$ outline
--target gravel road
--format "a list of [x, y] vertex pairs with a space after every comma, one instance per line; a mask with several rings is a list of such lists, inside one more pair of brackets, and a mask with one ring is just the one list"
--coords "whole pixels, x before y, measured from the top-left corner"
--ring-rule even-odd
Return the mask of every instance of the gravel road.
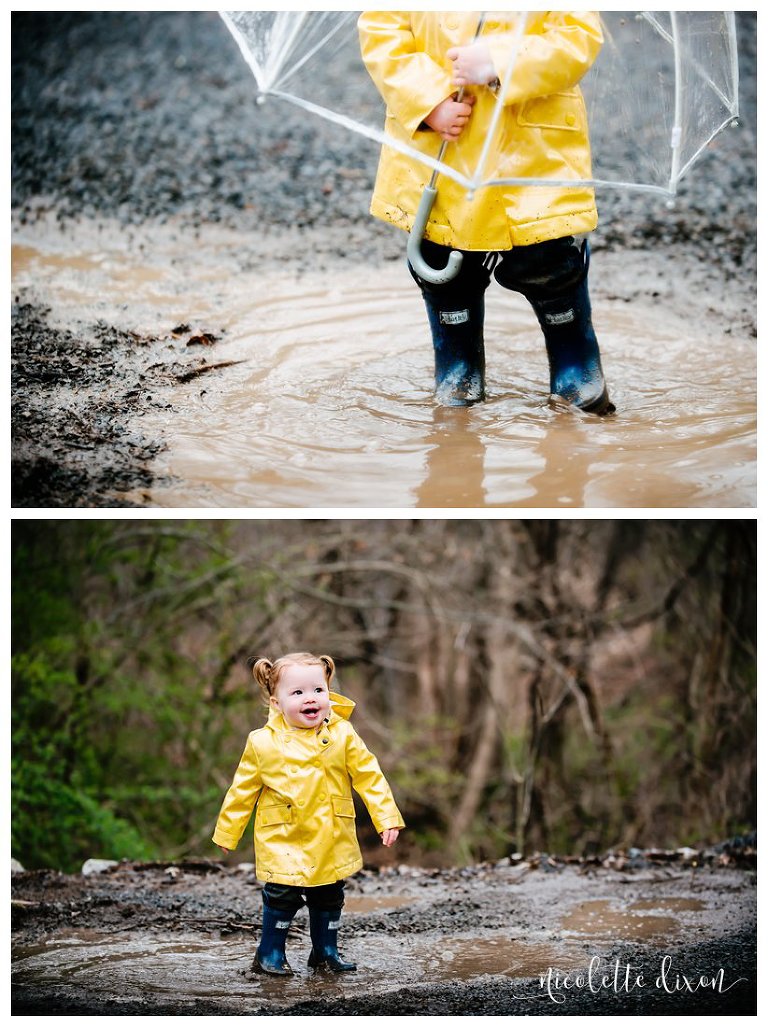
[[[249, 971], [260, 918], [260, 891], [249, 864], [236, 868], [200, 860], [167, 864], [120, 864], [95, 876], [65, 875], [45, 870], [13, 875], [13, 1011], [17, 1015], [552, 1015], [753, 1015], [755, 1006], [755, 875], [751, 869], [720, 866], [639, 865], [607, 868], [568, 864], [547, 857], [523, 862], [440, 870], [405, 866], [367, 869], [349, 881], [340, 937], [341, 951], [359, 963], [355, 974], [309, 973], [305, 966], [308, 942], [306, 915], [302, 910], [290, 930], [287, 951], [295, 976], [277, 981]], [[562, 974], [592, 963], [610, 978], [603, 988], [562, 984]], [[716, 985], [701, 985], [702, 974]]]

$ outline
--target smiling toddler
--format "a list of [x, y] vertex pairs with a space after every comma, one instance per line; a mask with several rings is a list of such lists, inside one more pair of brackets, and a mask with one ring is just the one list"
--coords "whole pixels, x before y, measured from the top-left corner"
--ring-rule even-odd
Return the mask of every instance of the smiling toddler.
[[280, 976], [291, 973], [284, 949], [291, 920], [303, 904], [308, 906], [312, 946], [308, 966], [336, 971], [355, 970], [357, 965], [342, 960], [337, 947], [337, 933], [344, 900], [344, 879], [362, 868], [363, 863], [355, 829], [355, 813], [352, 788], [361, 796], [384, 845], [392, 846], [405, 825], [377, 761], [348, 721], [356, 704], [329, 689], [336, 669], [332, 657], [295, 652], [273, 662], [265, 658], [251, 660], [253, 675], [270, 706], [267, 725], [249, 734], [243, 755], [221, 809], [212, 840], [226, 852], [236, 847], [256, 806], [254, 837], [257, 879], [264, 883], [262, 929], [253, 969]]

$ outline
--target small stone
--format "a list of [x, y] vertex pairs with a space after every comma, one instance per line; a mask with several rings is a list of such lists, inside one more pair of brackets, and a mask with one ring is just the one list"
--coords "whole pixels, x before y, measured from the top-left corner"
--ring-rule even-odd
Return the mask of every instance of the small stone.
[[90, 858], [84, 863], [81, 871], [82, 875], [87, 876], [104, 872], [114, 866], [118, 865], [118, 861], [112, 860]]
[[686, 846], [675, 849], [676, 853], [686, 863], [697, 860], [700, 855], [699, 850]]
[[19, 861], [12, 857], [11, 862], [11, 871], [12, 875], [25, 872], [25, 869]]

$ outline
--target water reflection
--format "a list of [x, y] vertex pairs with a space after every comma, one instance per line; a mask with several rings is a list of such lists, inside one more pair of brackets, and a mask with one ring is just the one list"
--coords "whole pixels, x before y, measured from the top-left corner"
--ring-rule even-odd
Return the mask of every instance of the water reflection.
[[459, 507], [482, 507], [487, 505], [487, 497], [484, 485], [486, 446], [474, 426], [472, 408], [450, 407], [435, 407], [432, 413], [432, 426], [425, 438], [426, 462], [426, 473], [422, 483], [415, 489], [416, 505], [420, 507], [454, 508]]

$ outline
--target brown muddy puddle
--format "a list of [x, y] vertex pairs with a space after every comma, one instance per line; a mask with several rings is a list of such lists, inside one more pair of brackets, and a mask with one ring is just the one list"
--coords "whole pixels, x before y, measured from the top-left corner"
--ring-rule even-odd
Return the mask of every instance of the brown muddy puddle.
[[359, 895], [346, 897], [344, 907], [345, 914], [352, 913], [366, 913], [387, 910], [387, 911], [413, 904], [413, 897], [404, 895], [400, 896], [365, 896]]
[[705, 909], [705, 904], [699, 900], [669, 897], [636, 901], [625, 907], [617, 907], [611, 900], [592, 900], [579, 905], [561, 920], [561, 926], [567, 933], [607, 939], [619, 937], [635, 940], [660, 940], [676, 933], [679, 929], [678, 918], [668, 914], [682, 912], [697, 912]]
[[108, 937], [92, 931], [70, 931], [33, 946], [19, 947], [13, 955], [13, 985], [31, 988], [53, 987], [113, 996], [128, 1000], [152, 996], [225, 999], [236, 994], [239, 1000], [267, 1001], [282, 1004], [315, 997], [350, 996], [366, 991], [418, 983], [434, 983], [451, 980], [468, 980], [488, 974], [520, 978], [539, 977], [551, 966], [564, 970], [585, 966], [591, 958], [577, 948], [503, 937], [455, 937], [438, 939], [416, 936], [378, 934], [349, 940], [341, 952], [358, 963], [357, 972], [339, 975], [310, 971], [305, 964], [310, 942], [303, 935], [289, 935], [286, 951], [294, 973], [286, 979], [276, 979], [250, 970], [256, 943], [246, 936], [224, 939], [196, 934], [165, 936], [139, 932]]
[[[18, 946], [13, 953], [13, 983], [19, 987], [70, 989], [131, 1000], [142, 997], [237, 998], [241, 1002], [288, 1004], [304, 998], [352, 995], [377, 989], [454, 980], [468, 981], [488, 974], [520, 979], [545, 976], [549, 968], [565, 971], [583, 968], [617, 941], [660, 942], [676, 935], [682, 926], [678, 914], [698, 914], [707, 908], [700, 900], [665, 897], [618, 905], [615, 900], [593, 900], [579, 904], [562, 916], [560, 926], [524, 932], [515, 928], [478, 935], [391, 934], [385, 932], [351, 937], [341, 947], [344, 955], [358, 962], [358, 971], [348, 974], [312, 973], [306, 966], [309, 943], [307, 927], [301, 915], [288, 937], [287, 954], [295, 974], [281, 980], [250, 971], [255, 943], [249, 935], [220, 936], [186, 932], [167, 935], [138, 931], [108, 935], [91, 930], [70, 930], [33, 945]], [[414, 901], [408, 896], [351, 896], [344, 913], [360, 913], [393, 908]]]
[[595, 302], [595, 321], [617, 416], [603, 419], [548, 407], [546, 356], [534, 316], [522, 298], [493, 286], [488, 292], [486, 330], [489, 401], [469, 409], [436, 408], [431, 395], [431, 347], [421, 299], [402, 263], [376, 268], [353, 266], [298, 276], [264, 260], [254, 271], [238, 269], [238, 235], [206, 234], [202, 241], [157, 233], [123, 239], [113, 231], [90, 229], [57, 241], [17, 232], [13, 267], [14, 289], [28, 287], [50, 308], [54, 324], [102, 318], [117, 326], [164, 337], [180, 322], [225, 334], [212, 350], [211, 359], [243, 362], [162, 394], [172, 408], [146, 414], [134, 427], [147, 437], [166, 439], [168, 448], [153, 465], [161, 485], [126, 498], [148, 506], [233, 508], [262, 507], [739, 507], [755, 505], [755, 346], [750, 339], [707, 323], [706, 314], [643, 298], [631, 303], [602, 300]]

